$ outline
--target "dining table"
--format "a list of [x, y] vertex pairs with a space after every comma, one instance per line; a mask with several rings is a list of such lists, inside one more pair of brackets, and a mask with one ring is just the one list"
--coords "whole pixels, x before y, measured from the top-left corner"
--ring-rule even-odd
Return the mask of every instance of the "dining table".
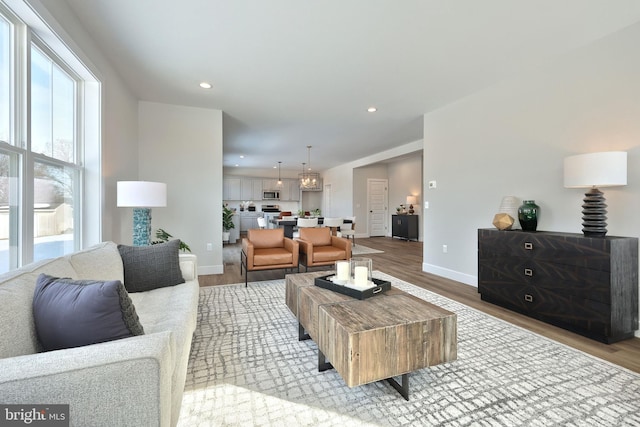
[[[284, 228], [284, 235], [289, 238], [293, 238], [293, 233], [295, 228], [297, 224], [297, 217], [292, 217], [292, 219], [273, 219], [271, 222], [279, 227]], [[322, 225], [324, 217], [318, 217], [318, 225]], [[346, 219], [342, 222], [347, 223], [352, 223], [352, 220]]]

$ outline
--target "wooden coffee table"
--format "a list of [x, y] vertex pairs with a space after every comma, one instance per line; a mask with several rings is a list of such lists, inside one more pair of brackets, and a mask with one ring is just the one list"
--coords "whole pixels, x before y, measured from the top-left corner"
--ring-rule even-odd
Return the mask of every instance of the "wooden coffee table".
[[[343, 294], [314, 286], [314, 277], [325, 276], [326, 272], [291, 274], [286, 276], [286, 304], [299, 321], [299, 339], [312, 338], [318, 346], [318, 367], [321, 372], [334, 367], [349, 387], [386, 379], [407, 401], [409, 394], [408, 374], [418, 369], [456, 360], [457, 356], [457, 315], [393, 287], [383, 294], [364, 300], [358, 300]], [[402, 376], [401, 384], [394, 380], [395, 376]]]

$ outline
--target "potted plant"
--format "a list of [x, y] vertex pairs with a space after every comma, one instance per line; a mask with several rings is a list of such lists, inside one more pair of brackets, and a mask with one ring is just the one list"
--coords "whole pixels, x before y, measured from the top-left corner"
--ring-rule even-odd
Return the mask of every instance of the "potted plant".
[[[156, 230], [156, 239], [159, 239], [151, 242], [152, 245], [168, 242], [173, 236], [161, 228]], [[190, 247], [184, 241], [180, 240], [180, 249], [184, 252], [191, 252]]]
[[228, 242], [230, 238], [230, 230], [235, 228], [233, 221], [233, 211], [225, 205], [223, 205], [223, 242]]

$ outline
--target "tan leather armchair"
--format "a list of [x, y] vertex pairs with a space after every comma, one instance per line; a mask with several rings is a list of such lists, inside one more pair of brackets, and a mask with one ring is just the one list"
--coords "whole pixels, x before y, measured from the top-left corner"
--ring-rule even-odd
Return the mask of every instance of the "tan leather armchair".
[[242, 240], [241, 263], [241, 276], [245, 269], [245, 287], [248, 283], [248, 272], [263, 270], [296, 268], [299, 272], [299, 243], [292, 239], [284, 237], [284, 229], [279, 228], [277, 229], [249, 229], [246, 237]]
[[352, 245], [348, 239], [332, 236], [329, 228], [326, 227], [322, 228], [304, 228], [300, 229], [300, 236], [298, 240], [300, 251], [300, 259], [306, 270], [310, 267], [329, 265], [333, 265], [335, 261], [342, 260], [350, 260]]

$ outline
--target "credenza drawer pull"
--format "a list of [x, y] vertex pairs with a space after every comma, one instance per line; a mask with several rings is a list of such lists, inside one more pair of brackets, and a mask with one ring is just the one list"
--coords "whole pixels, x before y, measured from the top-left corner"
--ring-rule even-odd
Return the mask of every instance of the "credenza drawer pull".
[[525, 250], [533, 250], [533, 243], [529, 242], [525, 242], [524, 245]]
[[529, 294], [525, 294], [524, 296], [524, 300], [527, 302], [533, 302], [533, 296]]
[[529, 268], [525, 268], [524, 271], [524, 275], [530, 277], [534, 276], [533, 275], [533, 270]]

